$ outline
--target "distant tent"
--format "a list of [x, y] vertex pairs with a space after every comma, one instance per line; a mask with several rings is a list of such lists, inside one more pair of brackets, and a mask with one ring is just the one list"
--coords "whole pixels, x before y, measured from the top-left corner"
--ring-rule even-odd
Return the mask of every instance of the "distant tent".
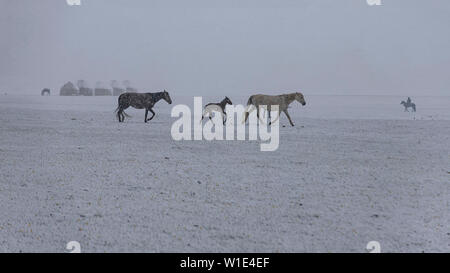
[[126, 92], [137, 92], [137, 89], [136, 89], [132, 87], [131, 86], [131, 82], [128, 80], [124, 80], [123, 82], [123, 86], [127, 87], [126, 88], [126, 90], [125, 88]]
[[137, 89], [136, 89], [132, 87], [127, 87], [126, 90], [126, 92], [133, 92], [131, 93], [136, 92], [137, 92]]
[[73, 83], [69, 81], [61, 87], [60, 92], [60, 96], [74, 96], [78, 95], [78, 90]]
[[119, 87], [113, 87], [113, 95], [116, 96], [117, 96], [125, 92], [125, 90]]
[[82, 87], [80, 88], [79, 89], [79, 95], [88, 96], [93, 96], [93, 89], [86, 87]]
[[114, 96], [118, 96], [125, 92], [125, 90], [123, 88], [119, 87], [119, 85], [117, 81], [116, 80], [112, 80], [111, 83], [112, 91]]
[[48, 95], [49, 97], [50, 93], [50, 89], [46, 88], [45, 88], [41, 91], [41, 95], [43, 96]]
[[97, 81], [96, 86], [95, 84], [94, 95], [97, 96], [111, 96], [112, 94], [112, 90], [108, 89], [101, 81]]
[[94, 89], [89, 88], [86, 82], [87, 81], [82, 80], [78, 80], [77, 83], [77, 85], [79, 89], [79, 95], [88, 96], [93, 96], [94, 91], [92, 90]]
[[112, 95], [112, 91], [110, 89], [104, 88], [95, 88], [94, 93], [95, 91], [95, 96], [110, 96]]

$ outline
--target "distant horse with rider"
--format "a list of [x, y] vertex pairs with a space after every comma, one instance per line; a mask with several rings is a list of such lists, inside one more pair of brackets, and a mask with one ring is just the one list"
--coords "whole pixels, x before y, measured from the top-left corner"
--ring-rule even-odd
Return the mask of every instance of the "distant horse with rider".
[[406, 102], [402, 100], [400, 104], [404, 106], [404, 111], [409, 113], [408, 108], [412, 108], [413, 112], [416, 112], [416, 105], [413, 103], [412, 102], [410, 97], [409, 96]]

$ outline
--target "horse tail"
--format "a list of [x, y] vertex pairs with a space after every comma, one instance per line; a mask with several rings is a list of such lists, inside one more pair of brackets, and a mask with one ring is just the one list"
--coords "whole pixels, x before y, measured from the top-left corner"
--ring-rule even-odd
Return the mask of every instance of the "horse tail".
[[247, 106], [251, 104], [253, 104], [253, 96], [250, 96], [247, 103]]
[[243, 113], [242, 122], [242, 124], [246, 124], [245, 123], [248, 118], [250, 113], [254, 111], [256, 108], [257, 107], [251, 104], [248, 104]]
[[127, 117], [132, 117], [132, 116], [127, 114], [120, 106], [120, 103], [115, 110], [114, 112], [116, 113], [116, 117], [120, 120], [120, 113], [124, 114]]
[[252, 104], [253, 106], [253, 96], [254, 95], [250, 96], [247, 102], [247, 106], [245, 110], [244, 111], [242, 120], [242, 124], [244, 124], [249, 115], [250, 110], [251, 106]]
[[115, 111], [117, 119], [121, 120], [120, 119], [120, 113], [124, 114], [125, 116], [131, 118], [132, 116], [127, 114], [125, 111], [120, 109], [120, 106], [118, 106]]
[[120, 121], [120, 116], [119, 112], [120, 108], [120, 105], [118, 105], [118, 106], [115, 111], [114, 111], [118, 120]]

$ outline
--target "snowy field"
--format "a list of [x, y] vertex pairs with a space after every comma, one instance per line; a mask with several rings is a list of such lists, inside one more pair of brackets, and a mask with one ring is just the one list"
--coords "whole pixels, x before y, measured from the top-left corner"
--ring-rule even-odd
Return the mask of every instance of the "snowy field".
[[[117, 105], [117, 97], [77, 97], [0, 95], [0, 252], [66, 252], [66, 242], [79, 241], [83, 252], [366, 252], [366, 243], [374, 240], [380, 242], [382, 252], [450, 252], [450, 97], [412, 97], [418, 108], [417, 113], [406, 113], [399, 103], [406, 98], [393, 96], [309, 96], [305, 92], [306, 107], [294, 102], [289, 110], [296, 126], [290, 127], [285, 116], [281, 118], [280, 145], [276, 152], [260, 152], [258, 141], [173, 141], [169, 131], [175, 119], [170, 117], [170, 107], [180, 103], [192, 104], [193, 98], [179, 97], [172, 93], [173, 104], [169, 106], [163, 100], [155, 106], [156, 117], [147, 124], [143, 123], [144, 110], [126, 110], [132, 117], [120, 125], [112, 114]], [[245, 104], [246, 96], [229, 96], [234, 104]], [[223, 99], [216, 97], [204, 99], [204, 103]]]

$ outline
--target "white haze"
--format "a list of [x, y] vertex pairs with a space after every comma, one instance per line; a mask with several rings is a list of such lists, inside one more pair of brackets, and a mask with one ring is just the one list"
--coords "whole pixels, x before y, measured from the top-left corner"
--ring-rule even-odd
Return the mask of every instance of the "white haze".
[[49, 87], [54, 91], [68, 81], [84, 79], [93, 87], [98, 80], [108, 85], [113, 79], [121, 83], [128, 79], [142, 91], [167, 89], [176, 94], [197, 95], [247, 94], [256, 91], [269, 93], [290, 90], [301, 90], [308, 94], [337, 94], [448, 95], [450, 63], [450, 2], [445, 0], [383, 0], [383, 6], [369, 7], [364, 0], [317, 0], [277, 1], [271, 0], [235, 1], [215, 0], [167, 1], [83, 0], [80, 7], [70, 7], [62, 0], [0, 0], [0, 94], [39, 93], [42, 88]]

